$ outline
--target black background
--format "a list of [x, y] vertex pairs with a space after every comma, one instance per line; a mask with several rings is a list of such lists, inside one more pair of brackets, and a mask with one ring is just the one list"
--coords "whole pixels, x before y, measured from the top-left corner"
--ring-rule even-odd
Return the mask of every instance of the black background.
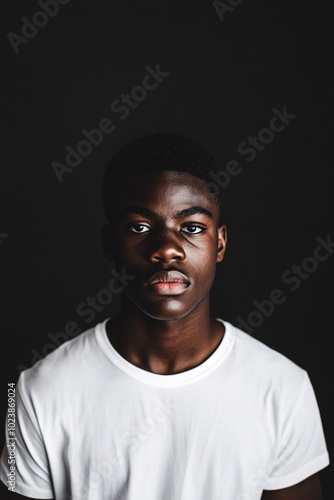
[[[36, 11], [41, 10], [36, 1], [2, 2], [2, 78], [5, 82], [2, 137], [1, 208], [0, 235], [2, 328], [1, 416], [5, 418], [7, 383], [17, 381], [19, 365], [30, 366], [35, 352], [41, 353], [50, 340], [47, 333], [63, 332], [67, 321], [76, 321], [82, 331], [118, 311], [119, 297], [97, 314], [89, 325], [76, 312], [77, 305], [105, 287], [110, 278], [110, 265], [104, 258], [100, 243], [100, 230], [104, 220], [100, 192], [103, 171], [111, 155], [128, 140], [153, 132], [175, 132], [196, 137], [212, 151], [223, 168], [231, 158], [239, 161], [243, 172], [232, 178], [226, 190], [225, 214], [228, 231], [228, 247], [225, 260], [219, 266], [212, 296], [213, 312], [236, 325], [238, 316], [246, 318], [255, 308], [252, 301], [268, 299], [273, 289], [280, 288], [287, 298], [253, 333], [255, 337], [284, 354], [308, 371], [317, 395], [329, 451], [333, 449], [332, 373], [333, 295], [332, 277], [334, 254], [293, 291], [281, 279], [282, 273], [312, 255], [319, 237], [326, 239], [332, 231], [332, 213], [330, 181], [332, 172], [331, 115], [328, 108], [331, 92], [329, 80], [331, 19], [328, 12], [331, 2], [300, 0], [289, 2], [244, 0], [221, 20], [211, 1], [73, 1], [61, 6], [55, 17], [15, 53], [7, 37], [8, 31], [21, 35], [22, 15], [31, 20]], [[74, 146], [84, 138], [80, 130], [96, 128], [100, 120], [107, 117], [117, 126], [71, 173], [65, 173], [61, 184], [51, 166], [52, 161], [64, 162], [66, 145]], [[249, 163], [237, 152], [238, 144], [269, 124], [274, 106], [282, 112], [284, 106], [297, 117]], [[111, 102], [141, 83], [148, 65], [155, 69], [157, 63], [168, 75], [124, 121], [109, 109]], [[333, 497], [333, 474], [330, 467], [321, 472], [325, 500]]]

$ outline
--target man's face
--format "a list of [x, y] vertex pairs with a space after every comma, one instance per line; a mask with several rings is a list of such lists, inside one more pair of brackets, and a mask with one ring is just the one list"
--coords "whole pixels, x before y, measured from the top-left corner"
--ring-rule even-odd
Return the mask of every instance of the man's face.
[[109, 229], [110, 233], [105, 235], [105, 247], [108, 258], [115, 261], [116, 267], [120, 269], [124, 266], [127, 273], [135, 276], [124, 289], [123, 293], [143, 312], [150, 317], [162, 320], [173, 320], [183, 318], [195, 309], [203, 299], [207, 298], [215, 276], [216, 263], [223, 259], [226, 242], [226, 226], [218, 227], [218, 205], [215, 199], [210, 199], [205, 186], [205, 181], [187, 173], [181, 175], [168, 171], [154, 173], [147, 177], [139, 176], [129, 181], [121, 196], [116, 211], [115, 223]]

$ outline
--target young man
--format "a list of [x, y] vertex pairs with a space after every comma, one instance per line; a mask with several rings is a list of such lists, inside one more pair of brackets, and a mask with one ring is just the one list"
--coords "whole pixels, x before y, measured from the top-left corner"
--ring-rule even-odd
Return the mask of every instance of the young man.
[[[222, 222], [221, 195], [209, 189], [209, 171], [219, 169], [210, 154], [194, 140], [172, 134], [158, 134], [140, 139], [126, 146], [115, 156], [106, 173], [103, 186], [104, 205], [109, 223], [102, 234], [106, 257], [115, 264], [121, 282], [110, 280], [110, 291], [122, 290], [121, 313], [63, 345], [20, 376], [17, 391], [15, 498], [71, 500], [322, 500], [317, 472], [329, 464], [317, 403], [306, 372], [284, 357], [228, 323], [210, 315], [210, 291], [215, 275], [216, 264], [223, 260], [227, 242], [226, 229]], [[1, 479], [6, 483], [9, 468], [6, 447], [2, 458]]]

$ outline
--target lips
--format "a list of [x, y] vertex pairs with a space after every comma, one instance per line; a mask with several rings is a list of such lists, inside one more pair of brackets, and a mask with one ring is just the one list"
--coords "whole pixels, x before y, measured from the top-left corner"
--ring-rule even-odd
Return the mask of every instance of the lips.
[[178, 271], [174, 270], [170, 270], [168, 271], [159, 271], [153, 274], [149, 279], [147, 283], [148, 286], [152, 286], [157, 284], [160, 283], [166, 283], [164, 284], [172, 283], [176, 283], [183, 284], [187, 286], [189, 286], [190, 282], [188, 278], [182, 273]]
[[149, 292], [157, 296], [174, 296], [181, 295], [186, 292], [189, 288], [191, 283], [187, 276], [179, 271], [175, 270], [161, 270], [151, 275], [146, 284], [146, 286]]

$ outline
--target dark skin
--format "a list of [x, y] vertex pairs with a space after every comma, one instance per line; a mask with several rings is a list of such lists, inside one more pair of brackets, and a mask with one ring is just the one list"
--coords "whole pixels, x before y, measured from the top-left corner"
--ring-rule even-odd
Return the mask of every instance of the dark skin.
[[[106, 256], [120, 271], [124, 266], [127, 274], [135, 276], [124, 288], [120, 315], [107, 322], [108, 337], [115, 349], [129, 362], [147, 371], [165, 375], [179, 373], [197, 366], [208, 358], [218, 346], [224, 335], [224, 326], [210, 316], [210, 290], [215, 276], [216, 264], [223, 260], [227, 240], [226, 227], [218, 224], [219, 213], [217, 201], [207, 193], [204, 181], [189, 174], [180, 176], [171, 172], [159, 172], [146, 177], [139, 177], [129, 182], [125, 191], [121, 194], [115, 215], [115, 222], [103, 229], [103, 245]], [[263, 492], [262, 500], [322, 500], [319, 476], [315, 474], [296, 485], [279, 490]], [[181, 272], [185, 278], [183, 283], [153, 287], [149, 284], [151, 275], [160, 270], [172, 270]], [[28, 498], [21, 495], [11, 493], [2, 485], [1, 498]]]
[[[116, 214], [117, 223], [104, 229], [104, 248], [108, 259], [114, 261], [120, 270], [124, 265], [128, 274], [136, 276], [123, 290], [121, 314], [107, 324], [108, 337], [117, 351], [130, 362], [143, 369], [160, 374], [174, 374], [193, 368], [209, 357], [221, 341], [224, 333], [224, 326], [209, 315], [209, 292], [215, 276], [216, 263], [223, 259], [226, 246], [226, 226], [218, 227], [218, 206], [215, 199], [210, 199], [203, 188], [204, 181], [190, 175], [180, 177], [170, 172], [162, 172], [137, 179], [127, 187]], [[157, 295], [146, 284], [150, 276], [158, 270], [180, 270], [186, 277], [190, 285], [179, 295]], [[197, 213], [181, 212], [194, 207]], [[132, 210], [128, 207], [138, 207]], [[200, 209], [205, 213], [198, 213]]]

